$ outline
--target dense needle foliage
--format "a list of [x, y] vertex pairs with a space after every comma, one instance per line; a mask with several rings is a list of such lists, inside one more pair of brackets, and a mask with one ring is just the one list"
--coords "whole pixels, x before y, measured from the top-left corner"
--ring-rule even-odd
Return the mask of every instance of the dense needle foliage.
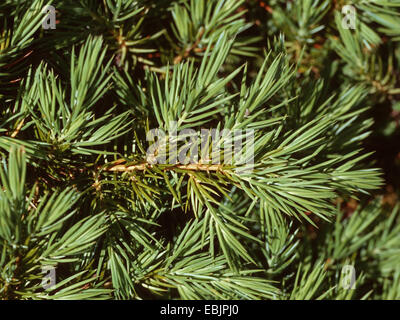
[[[286, 1], [230, 0], [63, 0], [48, 2], [41, 0], [1, 0], [0, 11], [0, 299], [400, 299], [400, 213], [397, 199], [399, 170], [400, 72], [400, 0], [353, 1], [323, 0]], [[205, 160], [214, 153], [212, 146], [190, 163], [168, 156], [165, 163], [156, 160], [167, 150], [149, 149], [152, 129], [162, 130], [170, 140], [173, 132], [185, 130], [224, 129], [238, 132], [243, 145], [240, 161], [211, 164]], [[350, 3], [356, 10], [355, 29], [345, 28], [342, 7]], [[56, 29], [44, 29], [45, 5], [53, 5], [56, 10]], [[44, 268], [55, 267], [56, 284], [43, 288]], [[352, 265], [356, 273], [354, 288], [346, 288], [345, 269]], [[221, 134], [216, 141], [224, 146], [228, 138]], [[253, 133], [254, 141], [248, 143], [247, 132]], [[250, 171], [247, 166], [250, 153], [253, 163]]]

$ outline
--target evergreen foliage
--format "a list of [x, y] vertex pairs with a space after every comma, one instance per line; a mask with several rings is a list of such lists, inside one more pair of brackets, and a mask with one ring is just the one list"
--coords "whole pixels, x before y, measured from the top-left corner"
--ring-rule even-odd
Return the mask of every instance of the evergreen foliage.
[[[400, 299], [400, 212], [398, 202], [388, 203], [382, 195], [385, 183], [398, 179], [383, 164], [375, 144], [398, 140], [398, 113], [400, 109], [400, 0], [348, 1], [165, 0], [61, 0], [56, 2], [2, 0], [0, 11], [0, 299], [383, 299]], [[242, 132], [234, 138], [243, 141], [240, 158], [228, 163], [229, 152], [217, 151], [222, 163], [213, 165], [205, 161], [210, 154], [202, 153], [193, 164], [179, 159], [159, 145], [149, 154], [153, 129], [158, 129], [181, 148], [186, 141], [174, 140], [170, 133], [190, 129], [194, 132], [213, 128]], [[356, 7], [356, 29], [345, 29], [342, 24], [342, 7], [348, 3]], [[56, 29], [42, 29], [43, 6], [54, 5], [57, 11]], [[43, 269], [50, 266], [56, 269], [56, 285], [46, 289], [42, 287]], [[344, 288], [344, 266], [354, 266], [356, 273], [355, 289]], [[214, 142], [224, 147], [232, 139], [222, 134]], [[248, 142], [248, 132], [255, 134], [253, 143]], [[389, 151], [400, 154], [398, 146]], [[253, 150], [253, 166], [248, 165]]]

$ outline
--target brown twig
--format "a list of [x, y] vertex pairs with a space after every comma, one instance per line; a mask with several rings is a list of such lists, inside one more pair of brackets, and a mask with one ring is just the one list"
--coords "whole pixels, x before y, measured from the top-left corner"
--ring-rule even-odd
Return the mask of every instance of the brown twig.
[[11, 135], [11, 138], [15, 138], [20, 131], [23, 125], [24, 125], [25, 119], [23, 119], [18, 125], [17, 127]]
[[[222, 171], [224, 167], [220, 164], [204, 164], [195, 163], [191, 164], [178, 164], [169, 166], [164, 168], [164, 170], [170, 170], [179, 169], [195, 171]], [[115, 172], [139, 171], [143, 171], [147, 169], [152, 168], [154, 165], [146, 162], [128, 166], [127, 165], [117, 164], [109, 167], [103, 168], [104, 171]]]
[[[199, 34], [195, 42], [188, 48], [185, 51], [174, 58], [174, 64], [177, 64], [182, 61], [182, 59], [186, 58], [190, 55], [191, 51], [196, 51], [197, 47], [201, 41], [202, 39], [202, 37], [205, 31], [203, 27], [199, 32]], [[201, 49], [200, 51], [202, 51]]]
[[15, 61], [12, 62], [8, 64], [3, 67], [5, 69], [9, 69], [13, 66], [17, 64], [24, 59], [33, 53], [33, 50], [30, 51], [26, 54], [20, 58]]

